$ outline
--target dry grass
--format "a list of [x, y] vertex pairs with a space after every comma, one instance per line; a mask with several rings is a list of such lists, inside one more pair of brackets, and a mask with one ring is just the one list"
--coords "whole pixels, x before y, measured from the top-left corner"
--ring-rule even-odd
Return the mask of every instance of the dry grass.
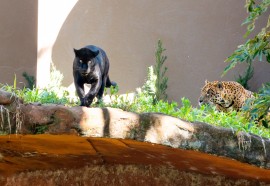
[[265, 186], [266, 184], [255, 181], [237, 180], [228, 179], [222, 176], [208, 176], [195, 173], [181, 172], [170, 167], [161, 166], [157, 167], [137, 165], [104, 165], [100, 166], [94, 165], [96, 166], [89, 166], [79, 169], [65, 170], [67, 169], [52, 171], [48, 170], [29, 172], [22, 173], [9, 177], [5, 182], [0, 178], [0, 185], [13, 186], [13, 185], [20, 186], [49, 186], [82, 185], [108, 185], [112, 186], [127, 185], [165, 185], [171, 186], [176, 185], [187, 186], [185, 185], [192, 186], [206, 185], [227, 186], [238, 185], [245, 186], [258, 185]]
[[6, 106], [0, 105], [0, 117], [1, 117], [0, 121], [1, 131], [5, 132], [6, 124], [6, 122], [8, 126], [7, 126], [9, 130], [10, 135], [11, 133], [11, 125], [10, 118], [10, 114], [9, 110], [5, 107]]
[[13, 103], [9, 106], [0, 105], [0, 132], [4, 134], [6, 133], [10, 134], [14, 132], [14, 128], [15, 128], [15, 132], [16, 134], [20, 133], [23, 122], [23, 114], [21, 110], [21, 104], [19, 98], [18, 98], [14, 95], [15, 98]]

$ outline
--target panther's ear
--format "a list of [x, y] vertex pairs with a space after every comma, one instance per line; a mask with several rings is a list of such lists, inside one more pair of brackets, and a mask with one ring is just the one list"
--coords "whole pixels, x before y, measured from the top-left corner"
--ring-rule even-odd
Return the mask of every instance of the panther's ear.
[[80, 51], [75, 49], [75, 48], [73, 48], [76, 58], [78, 55], [78, 51]]
[[87, 53], [88, 57], [91, 59], [95, 58], [99, 53], [99, 50], [95, 51], [93, 51], [89, 49], [88, 48]]
[[95, 51], [92, 51], [93, 57], [94, 59], [97, 55], [98, 57], [99, 51], [99, 50]]
[[219, 81], [217, 85], [217, 86], [219, 89], [223, 89], [223, 85], [222, 82]]
[[207, 80], [205, 80], [205, 84], [208, 84], [210, 82]]

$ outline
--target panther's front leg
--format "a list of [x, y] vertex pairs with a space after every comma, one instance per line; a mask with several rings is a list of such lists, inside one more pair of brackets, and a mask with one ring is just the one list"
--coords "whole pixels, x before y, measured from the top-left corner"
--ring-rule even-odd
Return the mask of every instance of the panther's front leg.
[[84, 97], [85, 99], [84, 85], [83, 84], [79, 84], [77, 81], [75, 84], [76, 91], [78, 96], [79, 96], [80, 102], [81, 103], [80, 106], [85, 106], [85, 101]]
[[102, 83], [101, 79], [98, 79], [97, 81], [91, 84], [91, 88], [87, 94], [86, 95], [84, 99], [85, 106], [90, 107], [91, 103], [92, 105], [93, 100], [96, 96], [98, 93]]

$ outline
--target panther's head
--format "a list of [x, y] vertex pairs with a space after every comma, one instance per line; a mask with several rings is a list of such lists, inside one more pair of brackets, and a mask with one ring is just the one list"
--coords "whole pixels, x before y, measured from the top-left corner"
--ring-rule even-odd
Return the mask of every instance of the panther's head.
[[99, 51], [93, 51], [87, 48], [82, 48], [78, 50], [74, 49], [75, 57], [75, 59], [74, 59], [77, 65], [76, 66], [77, 70], [79, 71], [82, 76], [86, 76], [91, 72], [91, 68], [93, 61], [93, 60], [99, 53]]
[[221, 107], [226, 108], [230, 107], [233, 103], [230, 101], [226, 99], [227, 95], [223, 82], [219, 81], [208, 82], [206, 79], [205, 84], [201, 91], [201, 94], [198, 101], [199, 103], [199, 105], [206, 104], [213, 106], [219, 105]]

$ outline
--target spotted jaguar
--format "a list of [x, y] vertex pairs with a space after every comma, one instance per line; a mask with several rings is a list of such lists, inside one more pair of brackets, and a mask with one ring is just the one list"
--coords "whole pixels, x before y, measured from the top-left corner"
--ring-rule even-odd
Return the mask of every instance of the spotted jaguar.
[[245, 89], [242, 85], [236, 82], [232, 81], [214, 81], [210, 82], [206, 80], [205, 83], [204, 87], [202, 88], [201, 93], [199, 99], [199, 105], [206, 104], [208, 104], [216, 107], [217, 110], [225, 112], [233, 111], [234, 110], [239, 111], [243, 106], [248, 98], [252, 98], [254, 97], [253, 92], [250, 91]]

